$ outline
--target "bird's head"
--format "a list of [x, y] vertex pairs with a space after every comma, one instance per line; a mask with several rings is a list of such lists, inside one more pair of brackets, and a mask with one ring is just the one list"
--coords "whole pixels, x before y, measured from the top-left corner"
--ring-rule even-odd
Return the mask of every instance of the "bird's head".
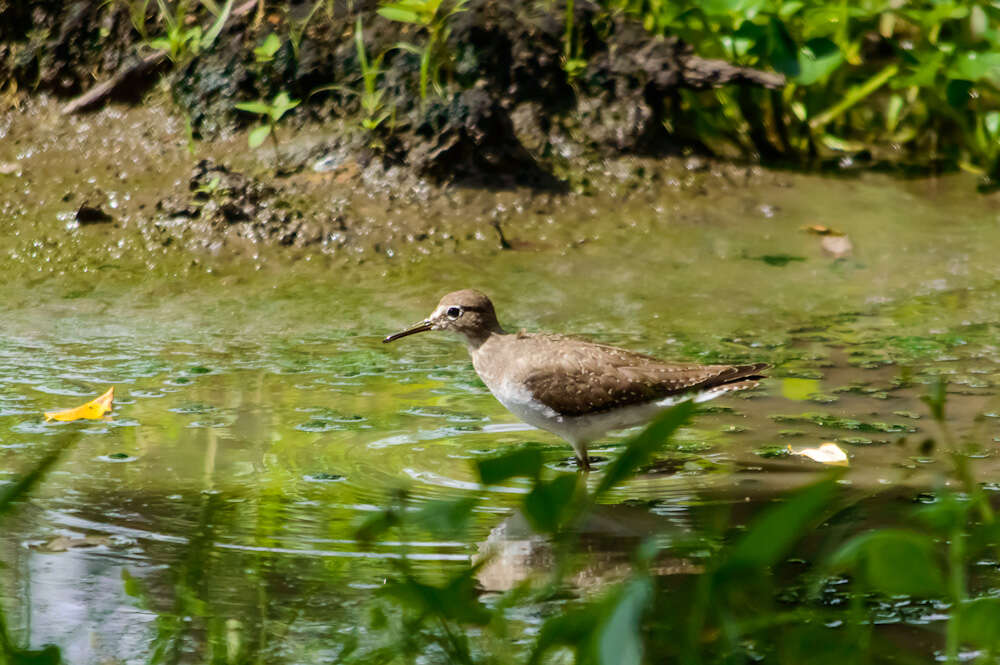
[[502, 332], [492, 303], [486, 295], [474, 289], [466, 289], [447, 294], [439, 302], [437, 307], [426, 319], [407, 329], [384, 338], [383, 342], [388, 343], [409, 335], [431, 330], [444, 330], [454, 332], [464, 337], [470, 345], [475, 346], [494, 332]]

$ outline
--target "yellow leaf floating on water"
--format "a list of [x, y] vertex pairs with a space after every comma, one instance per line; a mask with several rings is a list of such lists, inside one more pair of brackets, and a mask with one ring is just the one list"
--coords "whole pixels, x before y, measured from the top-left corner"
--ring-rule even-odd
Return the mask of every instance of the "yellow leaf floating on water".
[[77, 407], [67, 410], [52, 412], [48, 412], [44, 413], [46, 421], [54, 420], [67, 422], [82, 419], [99, 419], [112, 410], [114, 395], [114, 387], [112, 386], [105, 393], [91, 401]]
[[840, 466], [849, 466], [849, 461], [845, 452], [834, 443], [828, 442], [822, 444], [817, 448], [809, 448], [798, 450], [793, 450], [790, 445], [788, 449], [791, 454], [800, 455], [824, 464]]

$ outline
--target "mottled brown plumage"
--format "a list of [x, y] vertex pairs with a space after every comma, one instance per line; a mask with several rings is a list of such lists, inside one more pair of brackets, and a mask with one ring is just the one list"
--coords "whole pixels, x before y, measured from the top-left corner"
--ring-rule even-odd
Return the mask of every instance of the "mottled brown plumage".
[[520, 333], [508, 334], [500, 327], [492, 303], [484, 294], [473, 290], [463, 290], [446, 295], [428, 319], [405, 331], [386, 337], [385, 342], [426, 330], [449, 330], [460, 334], [466, 341], [477, 373], [501, 403], [525, 422], [557, 434], [571, 443], [582, 466], [587, 467], [586, 445], [608, 431], [646, 422], [658, 411], [685, 399], [705, 400], [727, 392], [746, 389], [757, 385], [767, 364], [719, 365], [668, 364], [654, 357], [614, 347], [557, 335]]
[[483, 357], [483, 350], [493, 351], [477, 362], [477, 371], [484, 372], [502, 371], [511, 365], [509, 354], [528, 354], [535, 359], [530, 365], [522, 367], [519, 378], [538, 401], [563, 416], [579, 416], [652, 401], [689, 392], [713, 388], [743, 380], [755, 380], [762, 377], [758, 374], [768, 366], [764, 363], [736, 366], [716, 365], [667, 364], [653, 357], [613, 347], [561, 336], [537, 334], [521, 334], [493, 338], [477, 351], [477, 356]]

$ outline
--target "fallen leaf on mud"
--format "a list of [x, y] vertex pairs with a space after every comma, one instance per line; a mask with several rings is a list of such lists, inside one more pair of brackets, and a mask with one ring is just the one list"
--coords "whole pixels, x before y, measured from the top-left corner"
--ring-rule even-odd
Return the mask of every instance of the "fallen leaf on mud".
[[849, 461], [847, 455], [839, 446], [831, 442], [821, 444], [818, 448], [808, 448], [799, 450], [795, 450], [788, 446], [788, 450], [791, 454], [803, 456], [813, 460], [824, 464], [840, 466], [849, 466]]
[[0, 175], [14, 175], [18, 173], [19, 169], [19, 165], [15, 162], [0, 162]]
[[824, 225], [816, 224], [801, 227], [801, 230], [823, 236], [841, 236], [845, 235], [843, 232]]
[[849, 257], [853, 251], [853, 245], [848, 235], [827, 235], [822, 238], [821, 243], [821, 247], [824, 252], [836, 259], [845, 258]]
[[112, 386], [105, 393], [91, 401], [77, 407], [67, 410], [52, 412], [47, 412], [44, 414], [47, 422], [53, 420], [67, 422], [83, 419], [99, 419], [112, 410], [114, 395], [114, 387]]

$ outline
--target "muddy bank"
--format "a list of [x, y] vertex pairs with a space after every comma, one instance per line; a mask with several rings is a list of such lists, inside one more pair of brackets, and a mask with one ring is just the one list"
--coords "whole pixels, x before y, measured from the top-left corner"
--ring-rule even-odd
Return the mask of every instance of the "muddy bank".
[[[10, 78], [11, 95], [47, 93], [75, 101], [65, 107], [72, 112], [88, 111], [114, 101], [135, 103], [157, 84], [166, 89], [194, 139], [209, 139], [253, 123], [253, 116], [236, 110], [236, 103], [272, 99], [281, 91], [300, 101], [293, 123], [343, 121], [325, 140], [327, 150], [382, 164], [383, 170], [402, 169], [435, 182], [460, 182], [492, 187], [517, 185], [557, 190], [566, 189], [565, 172], [578, 169], [581, 161], [611, 156], [671, 154], [698, 145], [681, 130], [667, 131], [678, 122], [678, 91], [730, 84], [781, 88], [783, 76], [698, 57], [680, 39], [651, 37], [640, 23], [586, 1], [576, 2], [571, 17], [558, 2], [544, 8], [531, 1], [474, 0], [441, 24], [439, 41], [433, 43], [426, 30], [376, 14], [376, 3], [329, 3], [329, 11], [291, 5], [259, 16], [256, 3], [236, 3], [219, 35], [209, 44], [213, 16], [192, 10], [181, 18], [180, 31], [204, 27], [190, 42], [172, 40], [169, 51], [156, 37], [171, 27], [151, 2], [143, 16], [123, 3], [79, 2], [0, 6], [0, 78]], [[77, 97], [108, 82], [115, 82], [104, 95]], [[432, 50], [429, 75], [422, 65], [420, 50]], [[362, 85], [366, 62], [372, 77], [369, 92]], [[272, 47], [261, 51], [270, 36]]]
[[[351, 258], [457, 250], [471, 244], [507, 249], [549, 244], [570, 247], [586, 240], [576, 228], [560, 228], [551, 241], [553, 212], [580, 208], [577, 218], [607, 207], [587, 200], [596, 194], [609, 202], [665, 186], [716, 189], [741, 180], [748, 169], [671, 156], [695, 154], [693, 142], [666, 129], [677, 90], [726, 84], [780, 87], [781, 76], [699, 58], [679, 40], [652, 37], [638, 24], [583, 0], [569, 17], [563, 5], [475, 0], [447, 20], [430, 83], [423, 79], [420, 56], [399, 43], [424, 44], [428, 30], [377, 15], [375, 2], [279, 7], [259, 15], [257, 2], [234, 3], [214, 40], [208, 40], [214, 19], [202, 6], [192, 7], [173, 27], [156, 7], [91, 1], [0, 4], [0, 78], [6, 79], [5, 170], [0, 186], [10, 193], [10, 219], [32, 220], [18, 258], [64, 253], [69, 237], [112, 238], [106, 253], [159, 255], [181, 246], [212, 256], [260, 256], [262, 246]], [[247, 133], [258, 119], [235, 104], [271, 101], [279, 92], [299, 101], [257, 150], [247, 149]], [[570, 66], [565, 38], [568, 18], [577, 26]], [[375, 69], [367, 98], [362, 73], [366, 63]], [[171, 29], [192, 38], [164, 46]]]
[[666, 217], [703, 206], [710, 196], [743, 196], [748, 186], [769, 189], [788, 181], [783, 174], [692, 157], [662, 158], [631, 156], [585, 164], [568, 178], [563, 192], [527, 187], [483, 188], [442, 185], [401, 168], [385, 169], [382, 163], [327, 149], [326, 139], [339, 125], [307, 125], [287, 133], [282, 148], [286, 161], [298, 167], [279, 177], [273, 175], [270, 151], [247, 151], [243, 132], [195, 143], [193, 155], [188, 149], [182, 122], [167, 99], [137, 107], [116, 104], [89, 115], [63, 117], [58, 99], [39, 97], [0, 117], [0, 160], [7, 174], [0, 176], [4, 218], [0, 231], [8, 240], [8, 257], [30, 270], [75, 269], [113, 259], [179, 268], [232, 258], [265, 262], [280, 255], [290, 259], [320, 255], [348, 263], [454, 253], [545, 250], [570, 251], [623, 224], [656, 206]]
[[[301, 167], [280, 177], [274, 176], [270, 151], [247, 151], [244, 132], [195, 143], [191, 154], [182, 122], [167, 99], [139, 106], [113, 105], [89, 115], [63, 117], [58, 100], [39, 96], [0, 117], [0, 241], [5, 272], [32, 280], [43, 274], [100, 270], [109, 265], [176, 274], [212, 270], [233, 262], [280, 267], [302, 259], [338, 265], [386, 265], [458, 255], [487, 258], [502, 253], [567, 254], [656, 236], [675, 226], [701, 236], [698, 226], [748, 218], [763, 223], [780, 216], [788, 197], [809, 201], [805, 222], [849, 231], [853, 213], [829, 214], [834, 207], [816, 204], [825, 197], [843, 198], [854, 191], [904, 192], [932, 207], [941, 200], [941, 220], [955, 217], [949, 206], [991, 207], [998, 195], [967, 197], [972, 178], [939, 178], [910, 182], [864, 172], [839, 180], [694, 157], [629, 156], [586, 163], [566, 177], [566, 192], [523, 187], [494, 188], [442, 185], [401, 168], [386, 170], [381, 163], [327, 150], [325, 140], [338, 126], [309, 124], [288, 132], [282, 148], [287, 161]], [[781, 268], [801, 261], [801, 251], [784, 249], [791, 235], [749, 255]], [[907, 211], [912, 203], [902, 203], [885, 214]]]
[[[670, 103], [679, 91], [729, 83], [751, 86], [780, 86], [780, 76], [698, 58], [679, 40], [650, 37], [639, 25], [620, 16], [597, 15], [595, 4], [576, 2], [578, 69], [567, 68], [564, 37], [566, 15], [558, 4], [543, 12], [530, 2], [503, 3], [479, 0], [449, 20], [449, 64], [438, 77], [441, 89], [420, 101], [420, 58], [391, 44], [421, 39], [422, 32], [374, 14], [374, 3], [333, 4], [335, 12], [308, 21], [296, 11], [255, 16], [256, 3], [237, 3], [215, 43], [174, 62], [155, 57], [147, 41], [162, 28], [149, 7], [142, 36], [123, 4], [82, 2], [0, 6], [0, 66], [10, 78], [5, 92], [9, 107], [0, 118], [0, 188], [10, 257], [27, 272], [73, 270], [117, 260], [184, 271], [233, 258], [263, 263], [321, 256], [349, 263], [442, 254], [540, 250], [573, 251], [623, 226], [645, 234], [649, 209], [669, 220], [701, 215], [714, 199], [761, 211], [769, 210], [768, 192], [795, 184], [801, 176], [705, 158], [685, 135]], [[274, 142], [249, 150], [246, 137], [254, 116], [236, 110], [236, 102], [271, 98], [281, 90], [302, 101], [273, 128]], [[369, 64], [384, 53], [376, 84], [389, 115], [375, 124], [359, 98], [361, 65], [355, 26], [360, 17]], [[135, 74], [94, 102], [67, 113], [67, 102], [126, 70]], [[304, 25], [297, 47], [284, 37], [268, 59], [255, 52], [270, 34], [285, 34], [295, 25]], [[190, 15], [191, 26], [211, 17]]]

